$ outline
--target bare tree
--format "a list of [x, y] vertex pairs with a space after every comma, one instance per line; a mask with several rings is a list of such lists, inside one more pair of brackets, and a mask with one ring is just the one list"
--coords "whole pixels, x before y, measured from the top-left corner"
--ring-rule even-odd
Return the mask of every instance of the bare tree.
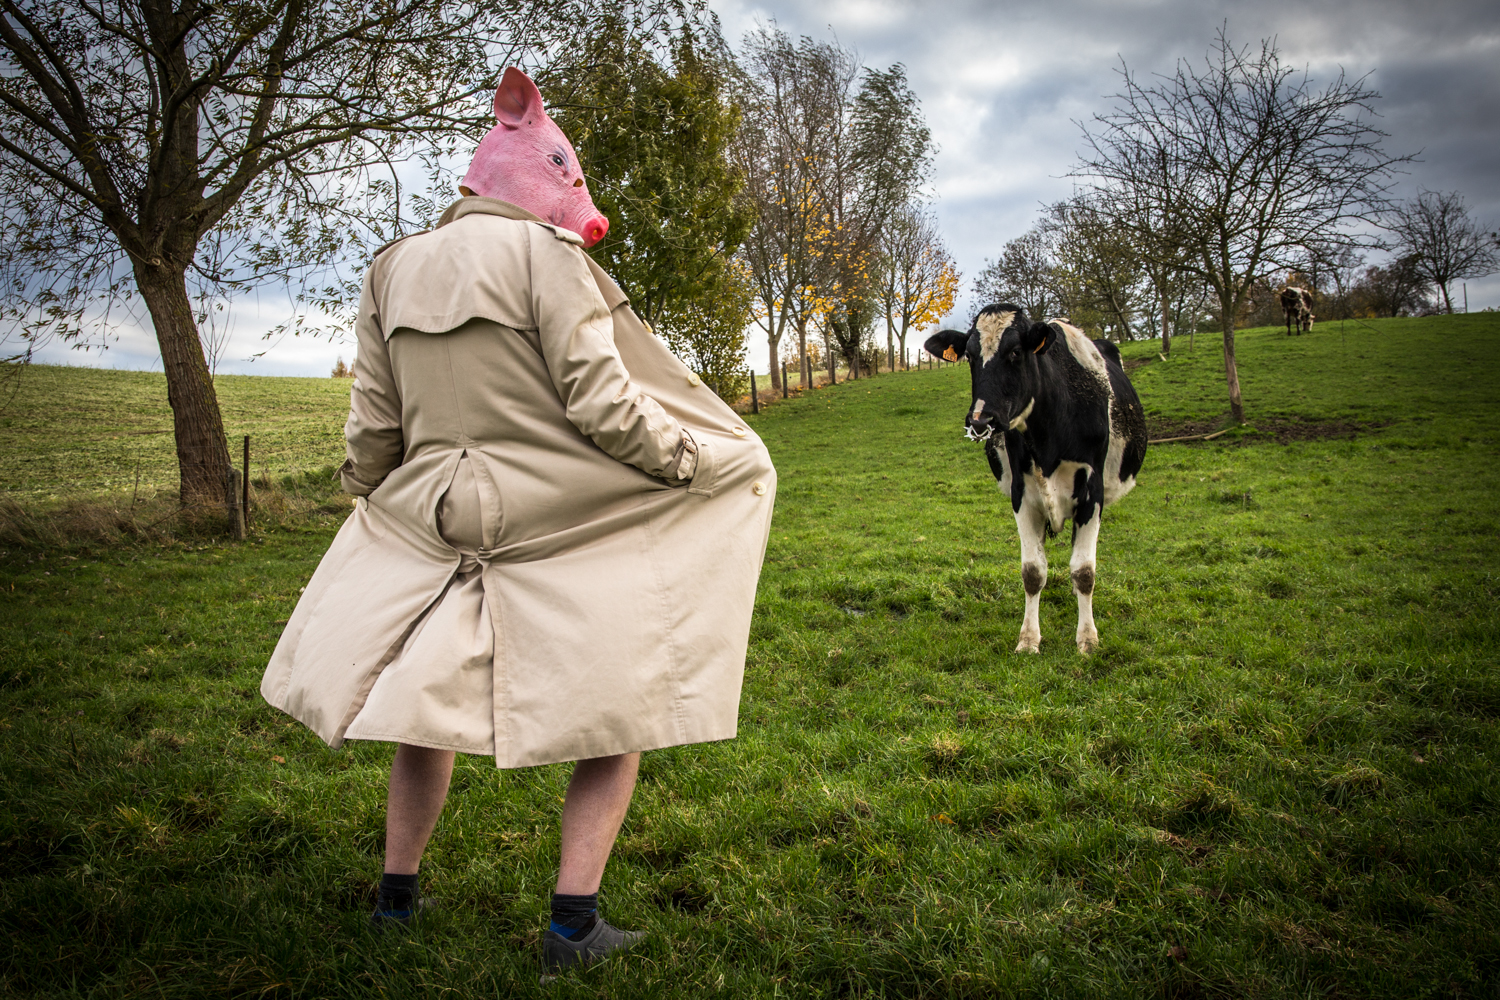
[[1052, 245], [1048, 235], [1039, 229], [1032, 229], [1005, 244], [999, 257], [995, 261], [986, 260], [984, 267], [974, 280], [973, 290], [981, 305], [1002, 302], [1012, 302], [1022, 307], [1029, 316], [1040, 319], [1056, 314], [1061, 304], [1057, 294], [1054, 276], [1055, 263]]
[[[472, 6], [440, 0], [377, 0], [373, 5], [289, 0], [212, 3], [200, 0], [0, 0], [0, 276], [3, 318], [31, 349], [51, 336], [78, 343], [105, 335], [116, 312], [140, 295], [155, 327], [172, 406], [183, 504], [223, 502], [232, 466], [190, 289], [212, 298], [269, 276], [288, 280], [408, 230], [400, 166], [420, 153], [433, 163], [487, 128], [494, 72], [564, 20], [564, 3], [505, 0]], [[302, 287], [306, 301], [348, 302], [353, 277], [339, 272]]]
[[[1116, 341], [1134, 339], [1137, 314], [1141, 314], [1148, 292], [1144, 263], [1126, 235], [1112, 225], [1109, 217], [1089, 194], [1080, 194], [1047, 207], [1041, 229], [1049, 235], [1053, 253], [1053, 285], [1062, 293], [1063, 309], [1081, 326], [1097, 325], [1101, 330], [1112, 331]], [[1084, 322], [1081, 313], [1089, 313], [1092, 323]]]
[[1426, 296], [1431, 283], [1419, 272], [1416, 260], [1410, 256], [1393, 258], [1384, 266], [1372, 266], [1366, 269], [1350, 290], [1351, 315], [1374, 317], [1392, 317], [1429, 314], [1436, 311], [1436, 305]]
[[1392, 213], [1388, 225], [1395, 237], [1395, 253], [1398, 258], [1409, 260], [1416, 273], [1440, 290], [1446, 313], [1454, 312], [1449, 290], [1452, 282], [1462, 279], [1482, 277], [1500, 270], [1500, 252], [1491, 236], [1468, 215], [1461, 193], [1423, 191], [1416, 198], [1397, 207]]
[[1410, 157], [1389, 157], [1379, 147], [1385, 135], [1369, 121], [1377, 95], [1362, 78], [1350, 80], [1341, 73], [1322, 90], [1282, 61], [1273, 41], [1263, 41], [1258, 49], [1233, 46], [1221, 30], [1201, 70], [1181, 61], [1173, 74], [1148, 85], [1122, 66], [1123, 87], [1114, 110], [1083, 126], [1087, 150], [1074, 174], [1093, 179], [1112, 222], [1151, 264], [1167, 265], [1194, 275], [1211, 287], [1218, 300], [1228, 392], [1233, 420], [1244, 422], [1244, 410], [1235, 360], [1235, 322], [1257, 279], [1273, 271], [1299, 266], [1311, 253], [1330, 259], [1338, 249], [1372, 243], [1354, 224], [1375, 222], [1386, 205], [1390, 178]]

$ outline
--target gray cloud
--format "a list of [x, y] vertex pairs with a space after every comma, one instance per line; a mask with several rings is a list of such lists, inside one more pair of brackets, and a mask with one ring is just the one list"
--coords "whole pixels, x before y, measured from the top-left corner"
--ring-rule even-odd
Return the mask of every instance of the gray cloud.
[[[1119, 85], [1121, 59], [1136, 73], [1171, 72], [1179, 58], [1200, 62], [1222, 23], [1237, 44], [1275, 36], [1285, 62], [1306, 68], [1317, 85], [1339, 72], [1368, 78], [1383, 97], [1377, 107], [1388, 153], [1422, 153], [1396, 187], [1402, 197], [1423, 188], [1462, 191], [1479, 217], [1500, 224], [1500, 10], [1483, 2], [1297, 2], [1278, 0], [1253, 5], [1167, 0], [1002, 4], [960, 0], [920, 3], [883, 0], [713, 0], [732, 44], [759, 22], [775, 21], [787, 32], [837, 39], [858, 50], [869, 65], [905, 64], [940, 147], [933, 178], [938, 212], [946, 237], [967, 276], [1034, 221], [1039, 205], [1067, 195], [1074, 183], [1066, 177], [1081, 143], [1076, 122], [1106, 110]], [[1500, 304], [1500, 277], [1469, 283], [1471, 308]]]

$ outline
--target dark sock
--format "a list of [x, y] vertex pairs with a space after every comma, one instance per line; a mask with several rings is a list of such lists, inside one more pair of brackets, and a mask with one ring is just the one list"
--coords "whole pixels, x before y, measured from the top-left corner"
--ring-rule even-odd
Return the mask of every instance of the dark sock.
[[417, 874], [404, 874], [384, 873], [379, 888], [377, 900], [377, 912], [387, 912], [406, 913], [412, 911], [417, 892]]
[[551, 930], [571, 940], [584, 936], [593, 929], [598, 920], [597, 912], [598, 892], [585, 895], [571, 895], [554, 893], [551, 898]]

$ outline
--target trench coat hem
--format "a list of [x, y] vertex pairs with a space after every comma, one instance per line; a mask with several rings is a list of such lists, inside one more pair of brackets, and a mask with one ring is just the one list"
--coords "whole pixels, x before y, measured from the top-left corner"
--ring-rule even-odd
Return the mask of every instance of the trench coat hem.
[[[598, 758], [579, 757], [575, 755], [553, 756], [549, 754], [527, 757], [523, 760], [509, 763], [501, 763], [490, 748], [472, 748], [401, 734], [363, 732], [357, 736], [350, 736], [343, 742], [356, 741], [389, 742], [495, 758], [497, 770], [511, 770]], [[691, 735], [674, 738], [666, 742], [652, 742], [630, 749], [621, 749], [609, 754], [599, 755], [604, 757], [647, 752], [674, 747], [726, 741], [737, 738], [737, 726], [734, 731], [719, 735]]]
[[470, 745], [463, 745], [398, 733], [362, 732], [357, 735], [346, 736], [345, 742], [363, 740], [404, 744], [476, 755], [493, 756], [493, 750], [489, 747], [477, 747]]

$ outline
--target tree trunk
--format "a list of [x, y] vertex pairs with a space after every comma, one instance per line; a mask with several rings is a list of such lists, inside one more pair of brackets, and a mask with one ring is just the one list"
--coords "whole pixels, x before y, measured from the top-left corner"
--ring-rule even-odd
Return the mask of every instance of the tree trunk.
[[1162, 325], [1161, 329], [1162, 351], [1163, 356], [1170, 356], [1170, 300], [1167, 294], [1163, 292], [1161, 302], [1161, 317]]
[[1245, 420], [1235, 358], [1234, 310], [1225, 311], [1228, 317], [1224, 322], [1224, 360], [1232, 417], [1236, 423], [1243, 424]]
[[811, 388], [811, 363], [808, 355], [805, 319], [799, 314], [797, 321], [800, 357], [799, 362], [799, 373], [800, 387], [805, 391]]
[[158, 339], [173, 419], [180, 478], [180, 504], [185, 507], [197, 505], [228, 510], [231, 470], [227, 441], [212, 379], [187, 296], [184, 271], [139, 262], [135, 268], [136, 283], [149, 310]]
[[1442, 294], [1447, 314], [1453, 314], [1453, 308], [1449, 294], [1448, 283], [1440, 282], [1438, 284]]
[[778, 347], [779, 336], [772, 334], [768, 334], [770, 377], [773, 391], [781, 391], [781, 371], [779, 362]]
[[829, 375], [831, 385], [837, 384], [836, 377], [836, 356], [832, 349], [832, 343], [825, 323], [824, 335], [825, 347], [825, 352], [827, 356], [827, 364]]
[[888, 371], [895, 372], [894, 334], [893, 325], [891, 322], [889, 312], [886, 316], [887, 336]]

